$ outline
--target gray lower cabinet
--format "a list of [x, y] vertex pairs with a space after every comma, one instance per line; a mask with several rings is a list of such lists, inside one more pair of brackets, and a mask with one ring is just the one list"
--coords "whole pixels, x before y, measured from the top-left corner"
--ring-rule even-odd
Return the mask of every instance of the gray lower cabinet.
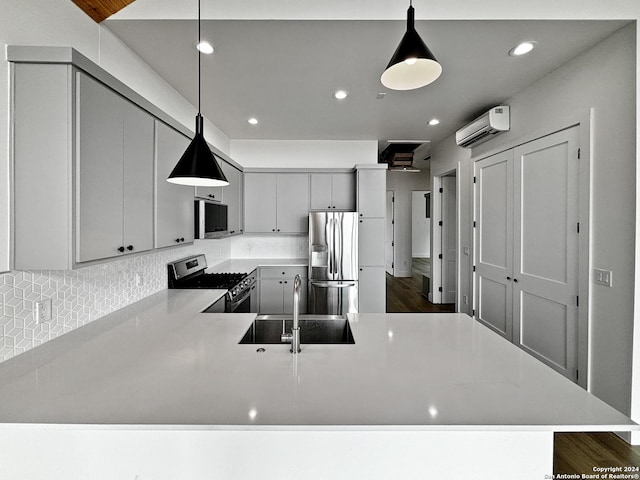
[[307, 267], [259, 267], [259, 303], [258, 310], [260, 314], [293, 314], [293, 296], [294, 279], [296, 274], [300, 274], [302, 278], [300, 297], [299, 311], [301, 314], [307, 311]]
[[385, 241], [384, 237], [385, 231], [385, 218], [371, 218], [359, 217], [358, 246], [358, 257], [359, 265], [371, 266], [378, 265], [384, 265], [385, 255]]
[[354, 211], [356, 206], [356, 192], [355, 177], [353, 173], [312, 173], [310, 181], [311, 182], [310, 193], [310, 210], [326, 210], [331, 209], [349, 211]]
[[386, 275], [384, 266], [361, 266], [359, 269], [359, 313], [384, 313], [386, 310]]
[[154, 247], [159, 248], [193, 242], [194, 238], [194, 187], [173, 184], [165, 181], [171, 172], [189, 144], [189, 139], [183, 135], [160, 121], [156, 121], [156, 177], [155, 181], [156, 191], [155, 234]]
[[82, 262], [112, 257], [128, 253], [153, 249], [153, 154], [154, 120], [150, 115], [84, 74], [77, 73], [78, 109], [77, 120], [77, 141], [79, 154], [76, 166], [78, 203], [77, 210], [77, 262]]
[[245, 233], [283, 233], [299, 234], [308, 232], [309, 190], [309, 174], [303, 173], [245, 173], [244, 178], [244, 227]]

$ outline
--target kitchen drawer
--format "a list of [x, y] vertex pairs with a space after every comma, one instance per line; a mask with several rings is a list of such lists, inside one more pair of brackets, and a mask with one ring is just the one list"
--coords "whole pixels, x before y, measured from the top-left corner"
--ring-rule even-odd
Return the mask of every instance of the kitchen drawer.
[[268, 266], [266, 267], [259, 267], [260, 274], [260, 278], [294, 278], [297, 273], [303, 278], [308, 278], [308, 267], [292, 266]]

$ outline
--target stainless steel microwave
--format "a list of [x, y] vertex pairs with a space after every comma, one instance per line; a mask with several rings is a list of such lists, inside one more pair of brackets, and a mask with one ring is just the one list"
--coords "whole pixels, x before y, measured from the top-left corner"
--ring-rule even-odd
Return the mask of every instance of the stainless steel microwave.
[[197, 239], [214, 238], [224, 236], [228, 234], [228, 207], [227, 205], [200, 199], [195, 201], [195, 228], [194, 232]]

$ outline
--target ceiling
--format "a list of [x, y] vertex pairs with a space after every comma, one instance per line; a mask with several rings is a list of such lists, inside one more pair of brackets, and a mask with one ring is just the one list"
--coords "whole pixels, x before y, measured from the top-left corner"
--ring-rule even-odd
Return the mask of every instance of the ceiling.
[[[210, 41], [217, 48], [213, 55], [202, 55], [202, 113], [232, 139], [283, 139], [378, 140], [383, 150], [387, 140], [428, 140], [435, 144], [487, 109], [499, 104], [624, 26], [627, 21], [446, 21], [416, 21], [416, 29], [444, 67], [442, 76], [433, 84], [414, 91], [391, 91], [381, 85], [380, 76], [405, 31], [406, 22], [395, 20], [202, 20], [202, 38]], [[133, 20], [114, 18], [103, 23], [193, 104], [197, 106], [197, 21], [187, 19]], [[530, 55], [512, 58], [507, 52], [521, 40], [536, 40], [540, 45]], [[338, 88], [350, 92], [347, 99], [338, 102], [332, 95]], [[416, 153], [421, 159], [429, 154], [429, 148], [422, 148]], [[433, 128], [426, 123], [436, 117], [442, 122]], [[255, 116], [260, 122], [253, 127], [246, 121]], [[135, 7], [136, 2], [121, 11]], [[385, 93], [384, 99], [378, 99], [380, 93]]]

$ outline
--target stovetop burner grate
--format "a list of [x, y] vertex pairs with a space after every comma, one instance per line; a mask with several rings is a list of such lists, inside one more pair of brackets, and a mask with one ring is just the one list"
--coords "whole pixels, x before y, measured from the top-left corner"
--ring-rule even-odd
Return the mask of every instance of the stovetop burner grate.
[[182, 288], [199, 288], [222, 289], [229, 289], [235, 286], [245, 278], [247, 274], [243, 273], [215, 273], [211, 274], [202, 274], [179, 282], [179, 286]]

